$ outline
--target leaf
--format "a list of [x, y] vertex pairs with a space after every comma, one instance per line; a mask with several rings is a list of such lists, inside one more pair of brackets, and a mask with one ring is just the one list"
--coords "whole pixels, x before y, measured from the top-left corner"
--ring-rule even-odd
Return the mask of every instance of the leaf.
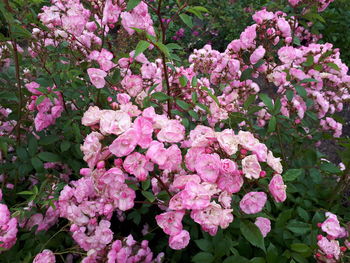
[[244, 257], [240, 256], [229, 256], [231, 257], [227, 257], [222, 263], [249, 263], [252, 261], [250, 261]]
[[326, 65], [333, 69], [337, 71], [340, 71], [340, 68], [338, 67], [339, 66], [334, 63], [326, 63]]
[[163, 43], [157, 42], [155, 43], [156, 45], [167, 57], [171, 57], [169, 50]]
[[247, 68], [247, 69], [243, 71], [241, 77], [240, 76], [240, 81], [244, 81], [250, 79], [254, 70], [251, 68]]
[[60, 148], [62, 152], [63, 152], [67, 151], [70, 147], [70, 142], [68, 141], [64, 141], [60, 144]]
[[181, 108], [184, 110], [189, 110], [190, 108], [190, 104], [189, 104], [184, 101], [180, 100], [176, 100], [176, 104]]
[[21, 195], [33, 195], [34, 193], [30, 191], [21, 191], [23, 192], [19, 192], [16, 194]]
[[184, 23], [190, 28], [192, 29], [193, 27], [192, 17], [185, 14], [180, 14], [179, 16]]
[[260, 94], [259, 95], [260, 99], [261, 99], [267, 108], [271, 111], [272, 111], [274, 107], [271, 99], [267, 94], [263, 93], [262, 93]]
[[192, 92], [191, 96], [192, 100], [192, 102], [196, 104], [198, 100], [198, 96], [196, 92], [194, 92], [196, 91]]
[[56, 135], [50, 135], [40, 138], [39, 143], [41, 145], [49, 145], [54, 143], [59, 140], [59, 137]]
[[195, 77], [193, 77], [191, 82], [191, 86], [193, 87], [197, 87], [198, 81], [199, 80]]
[[301, 253], [308, 253], [311, 249], [306, 244], [300, 243], [295, 243], [291, 245], [291, 249], [296, 252]]
[[267, 132], [270, 133], [274, 131], [275, 131], [276, 127], [276, 125], [277, 121], [275, 116], [272, 116], [270, 120], [268, 125], [268, 129]]
[[280, 228], [285, 227], [286, 223], [292, 218], [293, 209], [288, 209], [290, 210], [286, 210], [280, 213], [277, 218], [276, 223], [276, 227]]
[[296, 180], [299, 176], [303, 174], [303, 169], [291, 169], [287, 170], [283, 176], [284, 181], [286, 181], [290, 182]]
[[47, 162], [60, 162], [61, 160], [60, 156], [56, 154], [49, 152], [42, 152], [38, 154], [38, 156], [42, 161]]
[[192, 110], [191, 110], [188, 112], [191, 117], [197, 121], [199, 120], [199, 116], [198, 116], [197, 112], [196, 112]]
[[296, 85], [294, 86], [297, 92], [300, 96], [304, 98], [307, 97], [307, 93], [304, 87], [299, 85]]
[[142, 195], [147, 198], [148, 201], [153, 202], [157, 199], [156, 198], [151, 192], [146, 191], [142, 191]]
[[246, 101], [245, 100], [243, 107], [244, 105], [244, 109], [248, 109], [251, 104], [256, 100], [256, 96], [255, 94], [251, 94]]
[[137, 45], [135, 49], [135, 52], [133, 57], [135, 58], [146, 50], [150, 45], [150, 43], [146, 41], [142, 40], [140, 40]]
[[303, 66], [308, 67], [312, 66], [314, 63], [314, 57], [311, 55], [310, 54], [307, 58], [307, 61], [303, 63]]
[[150, 179], [146, 179], [148, 180], [144, 181], [141, 183], [142, 187], [143, 190], [147, 190], [150, 186], [151, 182]]
[[192, 262], [199, 263], [210, 263], [214, 261], [214, 257], [211, 253], [205, 252], [201, 252], [197, 253], [192, 259]]
[[256, 257], [252, 259], [249, 261], [252, 263], [266, 263], [265, 259], [261, 257]]
[[261, 248], [265, 253], [266, 251], [263, 237], [258, 227], [254, 224], [249, 221], [242, 220], [240, 224], [240, 229], [242, 234], [252, 245]]
[[168, 47], [166, 48], [171, 49], [177, 49], [182, 50], [183, 48], [179, 45], [175, 43], [169, 43], [165, 45]]
[[30, 156], [34, 156], [36, 154], [38, 146], [37, 139], [33, 136], [31, 136], [28, 142], [28, 152]]
[[302, 222], [294, 220], [291, 220], [287, 225], [287, 229], [294, 233], [298, 235], [303, 235], [309, 232], [310, 231], [310, 227], [309, 224]]
[[199, 240], [195, 240], [196, 245], [203, 251], [208, 252], [208, 251], [212, 251], [213, 248], [211, 242], [209, 240], [205, 239], [201, 239]]
[[183, 87], [185, 87], [187, 85], [188, 81], [187, 77], [183, 75], [179, 78], [180, 85]]
[[129, 0], [127, 6], [126, 11], [129, 11], [138, 5], [141, 1], [142, 0]]
[[206, 87], [202, 86], [201, 89], [207, 91], [208, 95], [216, 102], [219, 107], [220, 105], [218, 98], [213, 94], [212, 94], [211, 90], [210, 90]]
[[160, 101], [163, 101], [169, 99], [169, 95], [168, 97], [165, 93], [161, 92], [156, 92], [152, 94], [151, 93], [151, 97]]
[[34, 157], [31, 159], [31, 163], [36, 171], [42, 171], [43, 169], [43, 163], [39, 158], [35, 157]]
[[43, 100], [47, 97], [43, 95], [42, 95], [40, 96], [36, 99], [35, 104], [38, 105], [42, 102], [43, 102]]
[[312, 78], [311, 78], [308, 78], [301, 80], [301, 84], [302, 83], [317, 82], [317, 80]]
[[298, 215], [303, 219], [305, 220], [305, 222], [309, 221], [310, 218], [309, 215], [306, 210], [300, 207], [298, 207], [297, 210]]
[[320, 168], [321, 170], [332, 174], [333, 173], [341, 173], [341, 171], [338, 167], [331, 163], [325, 162], [323, 162], [320, 166]]

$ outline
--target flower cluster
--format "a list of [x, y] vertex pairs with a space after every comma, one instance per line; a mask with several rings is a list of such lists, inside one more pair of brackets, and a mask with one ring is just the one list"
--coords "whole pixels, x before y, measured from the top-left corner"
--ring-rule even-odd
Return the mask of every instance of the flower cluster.
[[[338, 239], [349, 238], [349, 233], [347, 229], [340, 226], [340, 223], [336, 215], [329, 212], [326, 213], [326, 220], [322, 223], [317, 224], [323, 232], [328, 235], [324, 236], [320, 234], [317, 237], [317, 241], [318, 249], [315, 255], [317, 262], [335, 263], [339, 261], [343, 256], [347, 249], [347, 246], [340, 246]], [[349, 241], [345, 240], [345, 245], [349, 245]]]
[[[109, 220], [115, 209], [126, 211], [134, 206], [135, 191], [129, 188], [125, 179], [138, 182], [151, 178], [152, 192], [156, 196], [162, 191], [166, 191], [170, 198], [169, 204], [158, 199], [165, 212], [155, 217], [158, 224], [169, 237], [169, 246], [174, 249], [182, 249], [188, 245], [190, 238], [188, 231], [183, 229], [182, 220], [186, 213], [206, 231], [215, 236], [219, 227], [226, 228], [233, 220], [231, 203], [232, 195], [240, 192], [245, 180], [250, 181], [266, 177], [267, 173], [264, 169], [269, 170], [274, 174], [269, 184], [269, 190], [276, 202], [283, 202], [286, 198], [286, 187], [281, 176], [282, 166], [279, 158], [275, 158], [272, 153], [249, 132], [241, 131], [236, 134], [232, 129], [216, 132], [210, 127], [199, 125], [186, 137], [185, 128], [178, 120], [170, 119], [165, 115], [158, 115], [152, 107], [139, 111], [137, 107], [130, 111], [132, 105], [128, 94], [118, 94], [119, 104], [115, 103], [116, 110], [101, 110], [97, 107], [90, 107], [81, 120], [83, 124], [91, 127], [95, 130], [87, 136], [81, 148], [89, 167], [81, 171], [85, 177], [71, 183], [74, 187], [66, 186], [61, 193], [59, 203], [61, 216], [68, 218], [73, 223], [71, 230], [77, 243], [86, 250], [100, 250], [113, 240]], [[247, 214], [256, 214], [262, 210], [267, 200], [266, 192], [251, 192], [245, 194], [240, 203], [241, 210]], [[114, 158], [113, 167], [106, 171], [107, 159]], [[112, 136], [118, 136], [107, 146], [102, 146]], [[104, 227], [104, 235], [99, 235], [100, 227]], [[267, 234], [267, 226], [264, 226], [262, 232]], [[98, 220], [101, 216], [105, 218], [98, 224]], [[268, 223], [259, 220], [263, 225]]]
[[38, 132], [50, 126], [51, 125], [55, 124], [56, 119], [60, 117], [64, 109], [63, 100], [61, 93], [55, 90], [55, 85], [53, 88], [49, 87], [46, 89], [40, 89], [40, 85], [35, 82], [30, 82], [25, 85], [29, 92], [33, 94], [31, 97], [31, 101], [27, 107], [29, 111], [33, 111], [37, 110], [38, 112], [34, 120], [35, 128]]
[[[1, 248], [6, 250], [11, 248], [16, 242], [17, 238], [16, 236], [18, 231], [17, 226], [17, 219], [15, 218], [11, 218], [10, 212], [6, 204], [0, 204], [0, 246]], [[2, 192], [0, 189], [0, 202], [2, 199]]]

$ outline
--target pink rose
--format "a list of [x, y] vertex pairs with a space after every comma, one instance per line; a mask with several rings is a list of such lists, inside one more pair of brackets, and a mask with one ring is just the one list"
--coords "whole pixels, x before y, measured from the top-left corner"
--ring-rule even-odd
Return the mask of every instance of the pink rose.
[[244, 196], [240, 202], [240, 207], [243, 212], [247, 214], [255, 214], [261, 212], [267, 200], [267, 196], [266, 193], [262, 192], [249, 192]]
[[238, 136], [234, 134], [233, 130], [229, 129], [225, 129], [224, 131], [220, 132], [217, 133], [217, 139], [221, 148], [229, 155], [232, 155], [236, 153], [238, 149], [239, 140]]
[[105, 79], [104, 79], [107, 75], [108, 74], [104, 71], [99, 69], [93, 68], [89, 68], [87, 71], [91, 82], [96, 88], [100, 89], [104, 87], [106, 83]]
[[284, 183], [281, 175], [275, 175], [271, 180], [269, 184], [269, 190], [276, 202], [284, 202], [286, 199], [286, 187], [287, 187]]
[[33, 261], [33, 263], [56, 263], [55, 256], [51, 250], [46, 249], [41, 252], [42, 253], [37, 254]]
[[255, 224], [260, 230], [264, 238], [271, 230], [271, 223], [269, 219], [267, 218], [261, 217], [257, 217], [255, 223]]
[[129, 115], [122, 111], [104, 110], [100, 112], [100, 129], [101, 133], [105, 135], [108, 134], [113, 134], [118, 135], [124, 132], [130, 128], [132, 123], [131, 124], [131, 119]]
[[130, 154], [134, 150], [137, 145], [139, 138], [139, 133], [134, 129], [129, 129], [112, 142], [112, 143], [109, 147], [110, 152], [114, 154], [115, 156], [120, 157], [126, 156]]
[[92, 126], [99, 123], [100, 119], [100, 115], [101, 113], [100, 109], [96, 106], [90, 106], [89, 108], [84, 114], [82, 118], [82, 124], [85, 126]]
[[215, 183], [219, 175], [220, 170], [221, 166], [221, 162], [220, 158], [218, 154], [202, 154], [197, 160], [196, 165], [195, 163], [195, 168], [198, 174], [204, 181], [212, 183]]
[[149, 171], [153, 171], [153, 164], [147, 160], [145, 156], [137, 152], [134, 152], [126, 157], [123, 164], [124, 169], [129, 173], [135, 175], [139, 181], [145, 181], [148, 175]]
[[159, 227], [161, 227], [166, 234], [173, 236], [178, 234], [181, 232], [183, 228], [182, 223], [182, 219], [185, 213], [184, 211], [169, 211], [171, 212], [166, 212], [156, 216], [156, 220]]
[[266, 51], [263, 46], [260, 46], [251, 54], [250, 59], [251, 64], [255, 64], [266, 55], [265, 54]]
[[251, 179], [257, 179], [260, 177], [261, 167], [258, 161], [258, 159], [256, 155], [249, 155], [242, 160], [242, 169], [244, 174], [246, 178]]
[[162, 142], [176, 143], [182, 141], [184, 138], [185, 133], [185, 129], [183, 125], [177, 120], [170, 120], [166, 122], [166, 124], [162, 128], [157, 135], [157, 139]]
[[267, 162], [270, 167], [279, 174], [281, 174], [283, 172], [283, 168], [281, 163], [281, 159], [280, 158], [276, 158], [274, 157], [272, 152], [270, 150], [267, 156]]
[[188, 231], [184, 230], [183, 229], [180, 233], [174, 236], [170, 236], [169, 241], [169, 245], [172, 249], [176, 250], [180, 250], [184, 248], [189, 244], [190, 236]]

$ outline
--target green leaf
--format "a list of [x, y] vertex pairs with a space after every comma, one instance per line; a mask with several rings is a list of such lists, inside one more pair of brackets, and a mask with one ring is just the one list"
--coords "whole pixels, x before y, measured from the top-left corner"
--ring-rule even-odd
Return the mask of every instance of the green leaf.
[[294, 92], [291, 90], [287, 90], [286, 92], [286, 96], [289, 101], [293, 101], [292, 100], [294, 96]]
[[44, 167], [43, 168], [43, 163], [39, 158], [35, 157], [34, 156], [31, 160], [31, 163], [36, 171], [42, 171]]
[[197, 87], [198, 81], [199, 80], [195, 77], [193, 77], [191, 82], [191, 86], [193, 87]]
[[148, 180], [144, 181], [141, 183], [142, 187], [143, 190], [147, 190], [150, 186], [151, 182], [150, 179], [146, 179]]
[[140, 40], [137, 45], [135, 49], [135, 52], [133, 57], [135, 58], [146, 50], [150, 45], [150, 43], [146, 41], [142, 40]]
[[231, 257], [227, 257], [222, 263], [249, 263], [252, 261], [250, 261], [244, 257], [240, 256], [229, 256]]
[[267, 94], [263, 93], [262, 93], [258, 95], [260, 96], [259, 97], [263, 102], [267, 108], [271, 111], [273, 111], [274, 107], [271, 99]]
[[310, 54], [307, 58], [307, 61], [303, 63], [303, 66], [308, 67], [312, 66], [314, 63], [314, 57], [311, 55]]
[[341, 171], [338, 167], [331, 163], [325, 162], [323, 162], [320, 166], [320, 168], [321, 170], [332, 174], [333, 173], [341, 173]]
[[212, 251], [213, 249], [212, 245], [210, 241], [206, 239], [202, 239], [198, 240], [195, 240], [196, 245], [203, 251], [208, 252]]
[[157, 199], [156, 198], [151, 192], [146, 191], [142, 191], [142, 195], [147, 198], [148, 201], [153, 202]]
[[302, 83], [317, 82], [317, 80], [312, 78], [307, 78], [300, 81]]
[[196, 91], [192, 92], [191, 96], [192, 100], [192, 102], [196, 104], [198, 100], [198, 96], [196, 92], [194, 92]]
[[63, 141], [60, 145], [61, 152], [65, 152], [66, 151], [70, 148], [70, 144], [71, 145], [69, 141]]
[[300, 207], [298, 207], [297, 210], [298, 215], [303, 219], [305, 220], [305, 222], [309, 221], [310, 218], [309, 215], [306, 210]]
[[261, 257], [256, 257], [252, 259], [249, 261], [252, 263], [266, 263], [265, 259]]
[[19, 192], [16, 194], [21, 195], [31, 195], [35, 194], [31, 191], [21, 191], [23, 192]]
[[185, 14], [180, 14], [179, 16], [184, 23], [190, 28], [192, 29], [193, 27], [192, 17]]
[[199, 116], [198, 116], [197, 112], [196, 112], [192, 110], [191, 110], [188, 112], [191, 117], [197, 121], [199, 120]]
[[141, 1], [142, 0], [129, 0], [128, 2], [126, 11], [129, 11], [138, 5]]
[[168, 48], [163, 43], [157, 42], [155, 43], [158, 48], [168, 57], [170, 58], [171, 56]]
[[38, 156], [42, 161], [47, 162], [60, 162], [61, 160], [60, 156], [56, 154], [49, 152], [42, 152], [38, 154]]
[[33, 136], [31, 136], [28, 142], [28, 152], [30, 156], [34, 156], [36, 154], [38, 147], [37, 139]]
[[243, 71], [241, 77], [240, 76], [240, 81], [244, 81], [250, 79], [251, 79], [252, 74], [254, 70], [251, 68], [247, 68], [247, 69]]
[[25, 149], [22, 147], [18, 147], [16, 150], [17, 156], [20, 158], [18, 159], [25, 160], [29, 157], [28, 156], [26, 149]]
[[199, 263], [210, 263], [214, 261], [214, 257], [211, 253], [205, 252], [201, 252], [197, 253], [192, 259], [192, 262]]
[[290, 169], [288, 170], [287, 170], [283, 176], [284, 181], [290, 182], [296, 180], [299, 176], [303, 174], [303, 169]]
[[176, 104], [181, 108], [184, 110], [189, 110], [190, 108], [190, 104], [189, 104], [184, 101], [180, 100], [176, 100]]
[[212, 94], [211, 90], [210, 90], [206, 87], [202, 86], [201, 89], [206, 91], [211, 98], [216, 102], [219, 107], [220, 105], [218, 98], [213, 94]]
[[160, 101], [164, 101], [168, 99], [169, 99], [169, 95], [168, 97], [165, 93], [161, 92], [156, 92], [152, 94], [151, 93], [151, 97]]
[[340, 71], [340, 68], [338, 67], [339, 66], [334, 63], [326, 63], [326, 65], [333, 69], [337, 71]]
[[39, 105], [42, 101], [43, 103], [43, 100], [47, 97], [43, 95], [42, 95], [38, 97], [35, 103], [37, 105]]
[[165, 45], [168, 47], [166, 48], [171, 49], [175, 49], [182, 50], [183, 48], [179, 45], [175, 43], [169, 43]]
[[274, 131], [275, 131], [276, 127], [277, 120], [275, 116], [272, 116], [270, 120], [268, 125], [268, 129], [267, 132], [270, 133]]
[[188, 81], [187, 77], [183, 75], [179, 78], [180, 85], [183, 87], [185, 87], [187, 85]]
[[287, 225], [287, 229], [294, 233], [298, 235], [304, 235], [310, 231], [310, 225], [306, 223], [294, 220], [291, 220]]
[[287, 209], [289, 210], [285, 210], [280, 213], [277, 218], [276, 223], [276, 227], [280, 228], [285, 227], [286, 223], [292, 218], [293, 209]]
[[299, 85], [296, 85], [294, 86], [297, 92], [302, 98], [306, 98], [307, 97], [307, 93], [304, 87]]
[[310, 252], [311, 249], [306, 244], [300, 243], [293, 243], [295, 244], [291, 244], [291, 249], [296, 252], [301, 253], [306, 253]]
[[49, 145], [54, 143], [59, 140], [59, 137], [56, 135], [50, 135], [40, 138], [39, 143], [41, 145]]
[[244, 105], [244, 109], [248, 109], [250, 105], [254, 102], [255, 102], [256, 98], [256, 95], [255, 94], [251, 94], [246, 101], [245, 100], [243, 107]]
[[254, 224], [249, 221], [243, 220], [242, 220], [240, 224], [240, 229], [242, 234], [252, 245], [262, 249], [265, 253], [266, 251], [263, 237], [258, 227]]

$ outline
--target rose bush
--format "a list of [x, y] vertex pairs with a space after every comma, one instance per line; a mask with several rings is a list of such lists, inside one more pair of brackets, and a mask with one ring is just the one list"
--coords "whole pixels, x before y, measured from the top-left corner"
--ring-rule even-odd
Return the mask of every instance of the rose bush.
[[[170, 35], [174, 28], [187, 25], [192, 31], [194, 18], [203, 20], [210, 10], [186, 1], [169, 1], [109, 0], [105, 1], [75, 0], [53, 0], [49, 2], [33, 2], [26, 7], [22, 1], [0, 3], [1, 18], [5, 23], [2, 35], [0, 73], [1, 92], [0, 153], [1, 168], [0, 259], [5, 262], [175, 262], [180, 260], [184, 262], [346, 262], [349, 257], [349, 202], [344, 200], [349, 182], [350, 152], [349, 138], [342, 136], [344, 121], [338, 116], [350, 98], [350, 77], [347, 66], [340, 60], [340, 51], [330, 43], [320, 43], [321, 36], [312, 32], [309, 18], [322, 19], [322, 13], [332, 1], [284, 1], [290, 13], [263, 8], [251, 14], [255, 24], [247, 25], [238, 39], [233, 40], [220, 52], [208, 44], [187, 53], [175, 41], [183, 36], [185, 30], [178, 30], [175, 38]], [[137, 38], [137, 45], [128, 47], [128, 53], [121, 53], [116, 45], [118, 38], [126, 35]], [[321, 149], [330, 142], [343, 149], [339, 154]]]

